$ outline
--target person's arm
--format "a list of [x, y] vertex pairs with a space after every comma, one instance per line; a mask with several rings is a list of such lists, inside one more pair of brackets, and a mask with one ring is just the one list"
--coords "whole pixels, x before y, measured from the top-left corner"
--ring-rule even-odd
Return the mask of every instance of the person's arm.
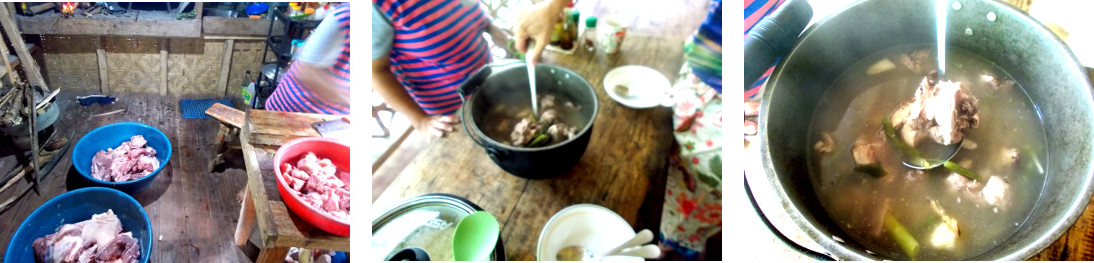
[[308, 63], [301, 63], [298, 65], [296, 78], [302, 85], [306, 89], [323, 101], [329, 102], [348, 107], [350, 106], [349, 92], [343, 92], [329, 79], [331, 74], [328, 68], [316, 66]]
[[374, 59], [372, 64], [373, 88], [392, 109], [407, 116], [416, 130], [423, 134], [434, 137], [443, 137], [446, 133], [454, 131], [454, 124], [459, 123], [457, 118], [450, 116], [430, 116], [416, 103], [390, 70], [388, 56], [381, 57], [383, 58]]
[[342, 50], [342, 45], [348, 37], [332, 14], [322, 21], [308, 38], [297, 61], [298, 65], [295, 77], [302, 86], [323, 101], [348, 107], [350, 103], [349, 93], [342, 90], [332, 82], [330, 68], [334, 65]]
[[[572, 0], [546, 0], [537, 4], [532, 8], [523, 12], [519, 18], [514, 31], [515, 44], [518, 51], [523, 53], [532, 59], [533, 65], [540, 62], [541, 54], [549, 43], [551, 34], [553, 32], [555, 23], [561, 12]], [[529, 53], [528, 44], [529, 39], [534, 40], [534, 45]]]

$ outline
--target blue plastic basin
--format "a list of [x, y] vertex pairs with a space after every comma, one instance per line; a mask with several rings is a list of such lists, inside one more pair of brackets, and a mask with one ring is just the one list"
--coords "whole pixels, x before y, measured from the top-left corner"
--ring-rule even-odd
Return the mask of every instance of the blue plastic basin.
[[10, 242], [4, 255], [4, 262], [35, 262], [32, 244], [35, 239], [55, 233], [61, 225], [88, 220], [95, 214], [103, 213], [110, 209], [115, 213], [120, 220], [124, 232], [132, 232], [133, 237], [138, 240], [140, 247], [140, 263], [148, 262], [151, 250], [153, 233], [149, 218], [142, 206], [130, 196], [122, 192], [108, 188], [96, 187], [89, 187], [67, 192], [51, 199], [38, 208], [24, 220], [15, 233]]
[[[111, 188], [133, 195], [151, 185], [170, 158], [172, 151], [172, 147], [166, 135], [158, 129], [144, 124], [132, 122], [123, 122], [103, 126], [95, 129], [83, 136], [77, 143], [72, 152], [72, 162], [77, 171], [93, 185]], [[147, 140], [147, 144], [156, 150], [156, 159], [160, 161], [160, 166], [148, 176], [135, 180], [123, 182], [110, 182], [96, 179], [91, 176], [91, 161], [98, 151], [117, 147], [135, 135], [142, 135]]]

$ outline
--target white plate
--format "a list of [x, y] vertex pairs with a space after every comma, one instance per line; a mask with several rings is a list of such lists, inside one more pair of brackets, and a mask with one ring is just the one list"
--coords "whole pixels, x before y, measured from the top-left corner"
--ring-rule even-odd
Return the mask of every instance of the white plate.
[[[537, 259], [541, 261], [558, 261], [555, 257], [559, 250], [568, 246], [579, 245], [591, 250], [598, 254], [604, 253], [634, 237], [636, 233], [625, 220], [611, 210], [600, 206], [589, 204], [579, 204], [565, 208], [554, 215], [544, 227], [538, 240], [537, 253]], [[644, 261], [640, 258], [625, 256], [604, 257], [604, 260], [619, 261]]]
[[[671, 100], [669, 94], [671, 86], [667, 78], [662, 74], [656, 70], [643, 66], [629, 65], [615, 68], [606, 74], [604, 78], [604, 91], [615, 101], [625, 106], [638, 109], [649, 108], [661, 105], [666, 106], [671, 105]], [[628, 87], [629, 96], [625, 96], [616, 92], [615, 85], [622, 85]]]

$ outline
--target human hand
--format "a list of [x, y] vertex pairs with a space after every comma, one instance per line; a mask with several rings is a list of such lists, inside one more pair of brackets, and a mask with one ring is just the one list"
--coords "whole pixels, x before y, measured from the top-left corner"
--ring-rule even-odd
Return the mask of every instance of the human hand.
[[744, 121], [744, 135], [756, 135], [758, 132], [758, 127], [756, 122], [748, 119], [750, 117], [754, 117], [758, 116], [759, 112], [760, 102], [751, 101], [750, 99], [745, 99], [743, 104], [744, 108], [744, 117], [746, 118]]
[[[516, 49], [521, 52], [530, 57], [533, 65], [540, 62], [541, 54], [550, 41], [550, 37], [554, 29], [554, 25], [566, 1], [558, 0], [547, 0], [535, 5], [531, 8], [522, 11], [514, 28], [514, 34]], [[530, 38], [533, 42], [533, 46], [529, 52], [528, 41]]]
[[440, 138], [455, 130], [454, 125], [460, 123], [459, 119], [451, 115], [446, 115], [442, 116], [427, 116], [418, 120], [413, 122], [413, 125], [418, 132], [431, 138], [436, 137]]

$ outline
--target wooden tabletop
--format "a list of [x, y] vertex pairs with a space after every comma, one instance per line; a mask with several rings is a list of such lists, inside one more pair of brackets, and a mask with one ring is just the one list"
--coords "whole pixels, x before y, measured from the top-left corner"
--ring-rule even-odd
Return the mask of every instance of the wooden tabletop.
[[349, 237], [336, 236], [317, 229], [290, 212], [280, 196], [273, 166], [273, 156], [279, 146], [293, 139], [305, 137], [319, 137], [318, 133], [309, 125], [316, 122], [341, 118], [340, 116], [249, 110], [246, 114], [246, 127], [240, 135], [248, 177], [248, 188], [254, 203], [254, 220], [258, 225], [263, 244], [258, 246], [268, 248], [274, 247], [279, 248], [297, 247], [341, 251], [349, 251]]
[[707, 9], [707, 1], [668, 5], [655, 1], [581, 1], [578, 6], [583, 18], [590, 13], [599, 16], [612, 13], [611, 9], [629, 8], [633, 19], [619, 54], [611, 56], [593, 55], [580, 49], [573, 55], [544, 52], [544, 62], [573, 70], [587, 80], [595, 90], [600, 107], [589, 144], [580, 161], [566, 174], [553, 179], [529, 180], [508, 174], [491, 161], [483, 149], [471, 141], [462, 127], [447, 137], [431, 141], [377, 199], [372, 208], [374, 218], [402, 200], [427, 193], [447, 193], [463, 196], [497, 217], [502, 228], [501, 236], [507, 260], [535, 260], [536, 248], [541, 229], [555, 213], [570, 205], [589, 203], [607, 207], [621, 216], [633, 227], [657, 230], [657, 222], [647, 222], [644, 218], [660, 218], [672, 133], [671, 109], [664, 107], [645, 109], [630, 109], [612, 100], [604, 91], [603, 76], [612, 69], [624, 65], [641, 65], [657, 70], [672, 82], [683, 64], [683, 39], [697, 28]]

